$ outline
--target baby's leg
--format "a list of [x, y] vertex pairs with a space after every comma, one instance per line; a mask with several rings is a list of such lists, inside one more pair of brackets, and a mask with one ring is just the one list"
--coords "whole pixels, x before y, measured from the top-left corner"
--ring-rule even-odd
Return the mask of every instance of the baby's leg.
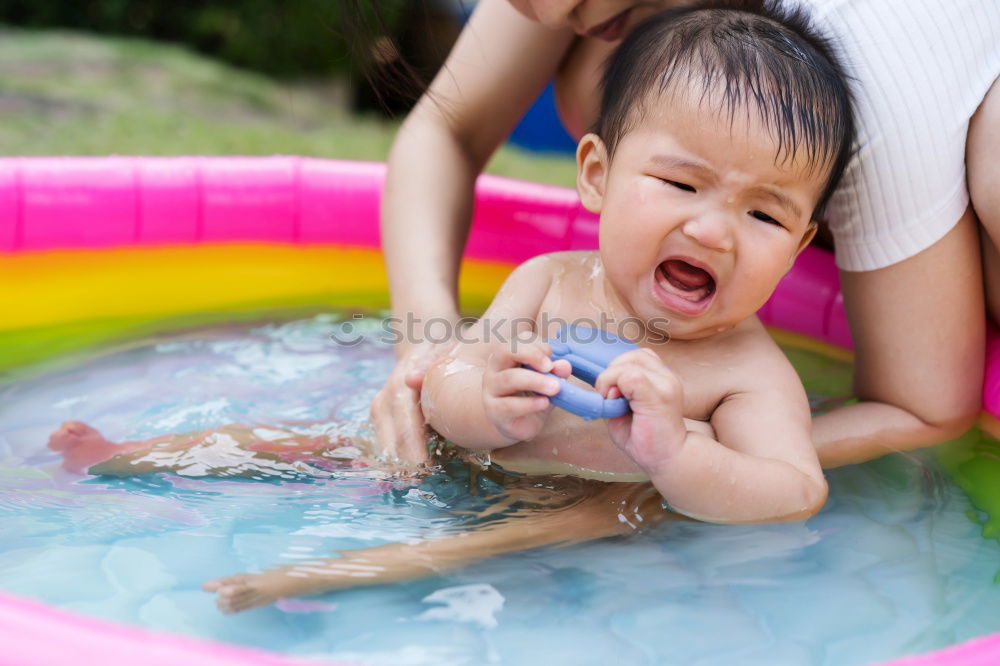
[[611, 483], [603, 485], [592, 494], [566, 508], [549, 510], [535, 509], [524, 515], [473, 529], [467, 532], [412, 544], [396, 543], [341, 553], [342, 557], [280, 567], [257, 574], [240, 574], [205, 582], [203, 589], [217, 593], [217, 605], [223, 612], [233, 613], [276, 602], [279, 598], [320, 593], [340, 589], [397, 582], [426, 576], [457, 568], [495, 555], [550, 545], [577, 543], [605, 537], [624, 535], [655, 524], [672, 515], [663, 510], [661, 496], [648, 484]]
[[[131, 476], [156, 472], [190, 470], [193, 463], [202, 466], [205, 474], [227, 476], [246, 474], [251, 475], [260, 470], [240, 469], [240, 463], [251, 457], [278, 467], [290, 467], [290, 460], [354, 443], [346, 440], [333, 441], [327, 436], [308, 436], [274, 427], [263, 428], [234, 424], [207, 431], [159, 436], [151, 439], [114, 443], [104, 438], [97, 430], [79, 422], [66, 422], [51, 436], [48, 445], [50, 449], [61, 452], [64, 458], [62, 466], [71, 471], [96, 475]], [[213, 455], [193, 460], [190, 454], [196, 448], [213, 451]]]
[[989, 240], [983, 239], [983, 259], [987, 304], [994, 321], [1000, 323], [1000, 237], [1000, 162], [995, 153], [1000, 145], [1000, 80], [997, 80], [971, 120], [966, 147], [967, 180], [973, 208]]

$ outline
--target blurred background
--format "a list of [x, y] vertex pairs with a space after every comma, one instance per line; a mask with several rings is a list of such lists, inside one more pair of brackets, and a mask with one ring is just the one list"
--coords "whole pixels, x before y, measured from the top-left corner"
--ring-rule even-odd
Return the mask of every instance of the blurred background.
[[[75, 155], [292, 154], [345, 159], [384, 160], [400, 120], [443, 62], [476, 0], [64, 0], [0, 0], [0, 155], [71, 154]], [[575, 176], [571, 155], [573, 144], [557, 122], [549, 90], [545, 93], [486, 170], [506, 176], [572, 186]]]

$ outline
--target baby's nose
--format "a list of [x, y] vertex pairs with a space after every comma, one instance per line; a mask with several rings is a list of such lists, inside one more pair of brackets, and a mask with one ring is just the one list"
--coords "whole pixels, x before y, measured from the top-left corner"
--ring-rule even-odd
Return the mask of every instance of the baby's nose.
[[727, 252], [733, 250], [733, 241], [729, 222], [723, 215], [707, 213], [693, 218], [684, 223], [683, 228], [684, 234], [706, 248], [722, 252]]

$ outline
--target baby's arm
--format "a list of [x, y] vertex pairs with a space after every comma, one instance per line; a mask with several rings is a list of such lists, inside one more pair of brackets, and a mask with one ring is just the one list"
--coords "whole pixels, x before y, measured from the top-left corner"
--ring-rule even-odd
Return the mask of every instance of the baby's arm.
[[644, 351], [623, 356], [598, 380], [598, 390], [607, 391], [615, 385], [631, 402], [633, 413], [613, 420], [609, 425], [612, 439], [641, 466], [673, 509], [691, 517], [712, 522], [735, 523], [807, 519], [822, 507], [828, 491], [810, 437], [810, 415], [805, 393], [796, 374], [778, 348], [769, 341], [749, 345], [740, 367], [732, 371], [733, 387], [712, 414], [711, 422], [717, 438], [687, 430], [682, 421], [683, 391], [679, 380], [654, 355]]
[[554, 378], [540, 373], [556, 370], [561, 376], [569, 376], [569, 366], [564, 362], [553, 363], [549, 358], [550, 349], [544, 341], [544, 333], [536, 330], [536, 320], [539, 310], [552, 282], [552, 266], [558, 259], [542, 256], [521, 264], [507, 279], [484, 316], [462, 334], [448, 355], [433, 365], [426, 375], [421, 396], [421, 405], [427, 422], [448, 440], [472, 450], [488, 450], [505, 447], [538, 435], [551, 406], [547, 397], [558, 393], [559, 387]]

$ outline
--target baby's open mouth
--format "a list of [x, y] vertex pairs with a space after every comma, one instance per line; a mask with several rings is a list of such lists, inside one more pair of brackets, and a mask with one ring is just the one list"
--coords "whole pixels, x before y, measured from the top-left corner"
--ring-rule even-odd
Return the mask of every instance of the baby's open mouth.
[[672, 259], [662, 262], [657, 268], [657, 281], [664, 290], [692, 303], [698, 303], [706, 300], [714, 293], [716, 285], [713, 277], [705, 270], [680, 259]]

